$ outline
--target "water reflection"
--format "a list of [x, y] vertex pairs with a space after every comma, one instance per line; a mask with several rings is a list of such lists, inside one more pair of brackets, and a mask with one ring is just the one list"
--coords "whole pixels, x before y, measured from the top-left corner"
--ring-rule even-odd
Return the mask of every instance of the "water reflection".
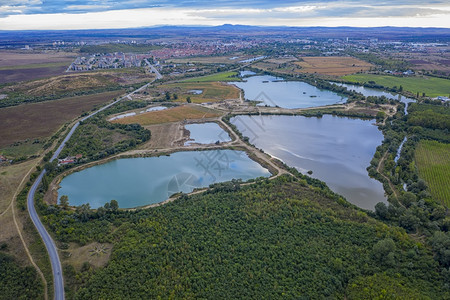
[[381, 201], [386, 202], [383, 187], [381, 183], [369, 177], [366, 169], [369, 165], [377, 147], [383, 139], [383, 135], [376, 127], [372, 125], [373, 121], [338, 117], [326, 115], [321, 118], [309, 118], [298, 116], [239, 116], [231, 119], [232, 123], [259, 148], [272, 155], [279, 158], [289, 165], [295, 167], [305, 174], [309, 170], [313, 171], [312, 176], [325, 182], [334, 191], [346, 197], [348, 201], [362, 208], [373, 209], [376, 203]]

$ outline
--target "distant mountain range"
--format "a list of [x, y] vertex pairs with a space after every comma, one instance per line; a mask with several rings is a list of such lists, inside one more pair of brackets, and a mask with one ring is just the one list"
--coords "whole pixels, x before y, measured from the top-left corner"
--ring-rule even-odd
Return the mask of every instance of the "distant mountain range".
[[114, 29], [74, 30], [67, 30], [11, 31], [0, 31], [0, 45], [5, 45], [5, 43], [37, 43], [50, 40], [80, 41], [85, 40], [100, 39], [104, 40], [131, 39], [143, 39], [148, 40], [164, 38], [179, 37], [183, 38], [199, 36], [215, 38], [228, 37], [255, 37], [262, 38], [267, 37], [271, 38], [275, 37], [288, 38], [338, 38], [365, 39], [377, 38], [381, 40], [428, 41], [450, 41], [450, 28], [428, 28], [394, 27], [372, 27], [368, 28], [350, 27], [287, 27], [282, 26], [272, 27], [225, 24], [220, 26], [164, 26], [140, 28]]

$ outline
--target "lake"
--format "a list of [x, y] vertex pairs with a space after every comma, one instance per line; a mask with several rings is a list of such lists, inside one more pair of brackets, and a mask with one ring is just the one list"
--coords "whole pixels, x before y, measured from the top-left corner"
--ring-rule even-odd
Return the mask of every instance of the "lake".
[[310, 170], [314, 171], [311, 176], [326, 182], [333, 191], [342, 195], [350, 202], [362, 208], [373, 210], [376, 203], [381, 202], [387, 203], [382, 184], [376, 180], [369, 177], [366, 169], [369, 165], [377, 146], [381, 144], [383, 137], [382, 133], [373, 125], [373, 121], [338, 117], [325, 114], [322, 118], [310, 118], [299, 116], [240, 116], [232, 118], [231, 121], [244, 135], [248, 137], [250, 142], [271, 155], [280, 159], [290, 166], [295, 167], [304, 174]]
[[267, 57], [268, 56], [260, 56], [252, 58], [251, 58], [239, 61], [241, 63], [245, 63], [254, 62], [254, 61], [263, 59]]
[[281, 78], [268, 75], [261, 76], [257, 76], [245, 77], [246, 81], [229, 83], [241, 88], [244, 91], [246, 100], [262, 101], [261, 105], [265, 105], [275, 107], [277, 106], [288, 109], [314, 107], [341, 103], [345, 103], [347, 99], [346, 97], [331, 91], [319, 89], [307, 83], [298, 81], [286, 81]]
[[184, 145], [189, 145], [193, 143], [205, 144], [209, 144], [214, 143], [218, 141], [223, 142], [231, 141], [231, 139], [227, 132], [220, 127], [217, 123], [211, 122], [199, 124], [191, 124], [185, 125], [185, 129], [187, 129], [190, 133], [190, 139]]
[[269, 171], [248, 157], [244, 151], [224, 150], [213, 150], [211, 151], [197, 151], [179, 152], [166, 156], [142, 158], [127, 158], [115, 160], [104, 164], [95, 166], [70, 174], [61, 181], [58, 195], [68, 195], [70, 205], [77, 206], [87, 203], [93, 208], [98, 208], [113, 199], [117, 200], [120, 208], [129, 208], [143, 206], [164, 201], [171, 195], [178, 192], [188, 193], [197, 187], [206, 187], [213, 183], [229, 181], [233, 179], [241, 179], [245, 181], [253, 178], [270, 176]]
[[353, 90], [362, 94], [366, 97], [373, 96], [379, 97], [384, 96], [389, 99], [397, 100], [406, 104], [405, 109], [405, 114], [407, 114], [407, 104], [411, 102], [415, 102], [415, 100], [404, 96], [399, 94], [391, 93], [384, 91], [379, 89], [369, 88], [363, 86], [348, 84], [339, 83], [331, 82], [334, 84], [345, 87], [349, 90]]

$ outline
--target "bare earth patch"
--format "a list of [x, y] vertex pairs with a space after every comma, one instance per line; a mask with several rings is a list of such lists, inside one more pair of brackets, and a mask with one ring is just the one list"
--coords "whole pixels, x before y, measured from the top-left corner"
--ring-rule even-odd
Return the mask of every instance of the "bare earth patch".
[[175, 146], [181, 146], [187, 138], [185, 134], [184, 126], [179, 122], [169, 123], [150, 125], [144, 127], [151, 131], [151, 139], [147, 142], [139, 147], [139, 149], [150, 149], [167, 148]]
[[71, 244], [68, 250], [66, 250], [66, 260], [65, 262], [73, 266], [78, 270], [80, 270], [83, 263], [88, 262], [93, 266], [97, 268], [105, 266], [109, 260], [112, 250], [112, 244], [106, 243], [102, 243], [94, 242], [81, 247], [75, 244]]

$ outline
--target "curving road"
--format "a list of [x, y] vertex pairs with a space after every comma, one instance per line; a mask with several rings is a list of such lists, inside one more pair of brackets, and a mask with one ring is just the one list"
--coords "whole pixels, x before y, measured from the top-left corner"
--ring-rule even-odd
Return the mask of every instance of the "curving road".
[[[52, 269], [54, 288], [54, 300], [65, 300], [64, 289], [64, 283], [62, 269], [56, 245], [40, 220], [34, 205], [34, 201], [35, 193], [47, 170], [44, 169], [36, 179], [31, 188], [27, 197], [27, 205], [29, 214], [32, 221], [39, 233], [46, 247], [50, 260]], [[123, 100], [124, 99], [128, 99], [134, 94], [144, 89], [156, 80], [162, 78], [162, 76], [152, 65], [148, 65], [154, 69], [157, 76], [154, 80], [146, 84], [138, 89], [99, 109], [93, 113], [83, 118], [74, 125], [62, 142], [58, 147], [50, 160], [50, 162], [57, 158], [63, 149], [66, 143], [71, 137], [80, 123], [102, 111]]]

